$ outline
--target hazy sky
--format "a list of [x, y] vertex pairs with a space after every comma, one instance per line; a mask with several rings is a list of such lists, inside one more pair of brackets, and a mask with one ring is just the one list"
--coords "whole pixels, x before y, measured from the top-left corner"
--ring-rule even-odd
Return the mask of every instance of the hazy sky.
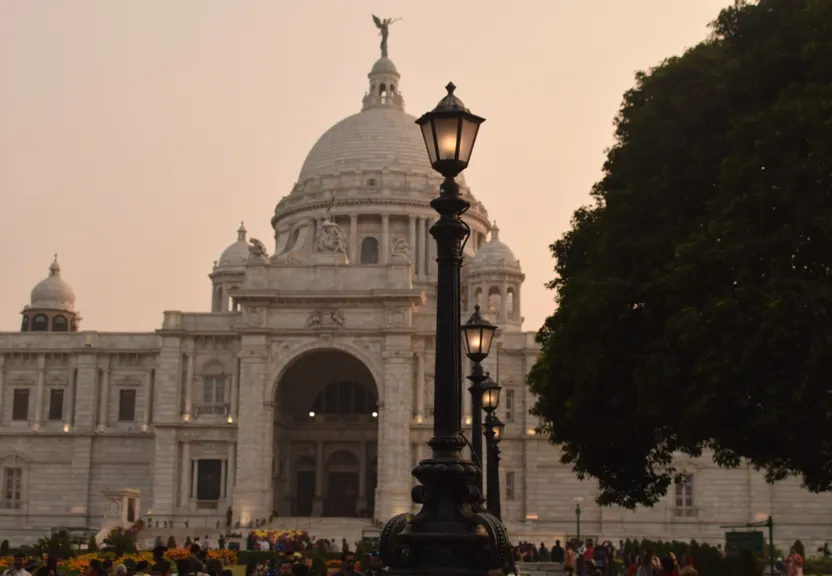
[[553, 309], [552, 294], [542, 286], [554, 275], [548, 246], [567, 229], [573, 210], [588, 201], [588, 191], [599, 175], [623, 93], [633, 85], [633, 75], [689, 48], [708, 36], [707, 25], [730, 0], [544, 0], [534, 1], [260, 0], [3, 0], [0, 4], [0, 240], [0, 330], [16, 331], [32, 286], [45, 277], [54, 252], [58, 252], [64, 278], [74, 287], [85, 330], [148, 331], [160, 327], [163, 310], [208, 311], [211, 291], [208, 273], [243, 219], [252, 236], [274, 245], [269, 221], [277, 201], [291, 190], [307, 152], [328, 127], [360, 109], [369, 70], [378, 55], [379, 39], [370, 14], [403, 18], [390, 29], [390, 56], [402, 74], [401, 87], [408, 112], [417, 116], [435, 105], [450, 79], [469, 109], [487, 118], [466, 176], [475, 196], [482, 200], [527, 274], [522, 296], [526, 329], [535, 331]]

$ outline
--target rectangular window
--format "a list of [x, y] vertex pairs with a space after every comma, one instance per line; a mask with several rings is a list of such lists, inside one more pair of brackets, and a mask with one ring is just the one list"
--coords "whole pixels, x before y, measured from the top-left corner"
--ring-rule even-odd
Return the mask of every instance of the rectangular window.
[[119, 391], [119, 398], [118, 421], [121, 422], [135, 422], [136, 400], [136, 389], [123, 389]]
[[226, 375], [216, 375], [214, 376], [204, 376], [202, 379], [203, 384], [202, 395], [202, 404], [197, 408], [198, 413], [211, 414], [225, 414], [225, 399]]
[[16, 467], [3, 468], [3, 507], [9, 509], [17, 509], [21, 507], [22, 499], [22, 486], [23, 472], [22, 468]]
[[17, 421], [24, 421], [28, 420], [29, 402], [29, 389], [14, 389], [13, 394], [12, 420]]
[[675, 486], [675, 508], [674, 512], [676, 516], [690, 517], [696, 515], [696, 511], [694, 506], [693, 487], [693, 476], [686, 475], [676, 481]]
[[515, 500], [515, 474], [512, 470], [506, 473], [506, 500]]
[[506, 389], [505, 408], [505, 413], [506, 421], [510, 422], [514, 421], [514, 417], [515, 391], [512, 389]]
[[48, 417], [50, 421], [59, 421], [63, 420], [64, 393], [64, 389], [50, 389], [50, 396], [49, 413]]

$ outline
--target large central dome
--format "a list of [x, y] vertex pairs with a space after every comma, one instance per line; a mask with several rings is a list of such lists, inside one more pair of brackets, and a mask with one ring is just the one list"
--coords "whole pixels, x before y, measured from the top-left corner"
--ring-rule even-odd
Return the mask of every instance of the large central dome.
[[[400, 76], [394, 63], [386, 57], [381, 57], [373, 66], [368, 76], [370, 81], [368, 92], [364, 95], [362, 111], [344, 119], [325, 132], [310, 151], [303, 165], [298, 178], [299, 184], [312, 179], [352, 172], [366, 173], [388, 171], [427, 175], [432, 179], [439, 177], [432, 170], [419, 127], [415, 123], [416, 118], [405, 112], [403, 98], [399, 89]], [[460, 177], [457, 181], [464, 186], [464, 178]]]
[[302, 167], [299, 177], [300, 182], [313, 177], [356, 170], [369, 171], [386, 169], [411, 170], [427, 172], [431, 169], [424, 142], [414, 117], [395, 107], [373, 107], [348, 117], [334, 125], [318, 140], [309, 153]]

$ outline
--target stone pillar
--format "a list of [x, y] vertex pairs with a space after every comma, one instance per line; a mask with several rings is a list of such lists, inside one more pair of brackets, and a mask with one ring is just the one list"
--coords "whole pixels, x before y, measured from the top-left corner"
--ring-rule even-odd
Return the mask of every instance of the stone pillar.
[[357, 244], [358, 232], [358, 214], [351, 214], [350, 217], [349, 242], [349, 258], [351, 263], [358, 263], [358, 248]]
[[188, 506], [190, 496], [191, 484], [191, 478], [192, 462], [190, 452], [190, 442], [185, 440], [182, 444], [182, 454], [180, 476], [180, 498], [179, 502], [180, 506], [184, 508]]
[[221, 480], [220, 493], [220, 497], [221, 499], [225, 497], [227, 493], [227, 478], [229, 461], [226, 459], [221, 461], [221, 475], [220, 482]]
[[367, 507], [366, 489], [367, 481], [367, 477], [366, 473], [368, 464], [367, 459], [367, 443], [363, 440], [360, 441], [359, 476], [359, 489], [356, 512], [359, 513]]
[[413, 356], [410, 337], [406, 335], [388, 335], [385, 340], [384, 365], [384, 383], [379, 383], [378, 388], [383, 391], [379, 409], [378, 437], [383, 440], [378, 443], [378, 470], [379, 478], [376, 493], [375, 520], [385, 521], [395, 515], [409, 512], [411, 508], [410, 487], [410, 461], [411, 457], [410, 434], [410, 427], [402, 424], [408, 422], [412, 407], [412, 391], [406, 384], [412, 379], [413, 369]]
[[187, 356], [187, 362], [186, 379], [184, 384], [185, 388], [184, 393], [185, 399], [184, 414], [189, 420], [192, 414], [192, 396], [194, 385], [195, 354], [192, 346]]
[[425, 248], [426, 244], [424, 219], [421, 217], [417, 217], [417, 223], [418, 243], [414, 250], [414, 266], [417, 276], [420, 280], [423, 279], [424, 274], [425, 252]]
[[0, 427], [3, 423], [2, 415], [3, 413], [4, 384], [5, 378], [5, 368], [4, 370], [5, 356], [0, 353]]
[[428, 275], [435, 279], [437, 271], [437, 266], [436, 259], [437, 255], [436, 248], [436, 243], [432, 235], [430, 235], [429, 231], [433, 224], [438, 221], [438, 216], [428, 220], [428, 240], [429, 248], [428, 252], [429, 256], [429, 261], [427, 267]]
[[516, 284], [514, 287], [513, 306], [513, 317], [517, 322], [521, 321], [522, 317], [522, 311], [520, 305], [520, 285]]
[[[77, 382], [77, 357], [73, 357], [70, 362], [69, 381], [67, 388], [67, 396], [64, 408], [64, 426], [65, 430], [73, 426], [74, 421], [75, 401]], [[2, 390], [0, 390], [0, 396], [2, 396]]]
[[416, 260], [417, 246], [416, 217], [411, 215], [409, 218], [409, 237], [410, 259], [412, 267], [412, 273], [416, 275]]
[[36, 400], [34, 424], [34, 429], [38, 430], [41, 425], [43, 417], [43, 410], [45, 386], [45, 371], [46, 359], [44, 354], [39, 354], [37, 362], [38, 366], [36, 392]]
[[237, 421], [237, 414], [238, 410], [237, 403], [239, 382], [240, 364], [239, 356], [234, 355], [232, 367], [231, 383], [229, 401], [229, 416], [232, 422]]
[[110, 381], [109, 357], [106, 357], [104, 365], [101, 370], [101, 392], [99, 408], [99, 414], [98, 427], [101, 432], [106, 428], [108, 424]]
[[390, 250], [389, 227], [389, 214], [382, 214], [381, 251], [382, 251], [381, 264], [388, 264], [390, 261]]
[[425, 408], [425, 394], [426, 390], [425, 373], [425, 356], [424, 352], [417, 352], [416, 394], [416, 401], [415, 414], [417, 422], [421, 424], [424, 420]]
[[318, 441], [317, 444], [315, 481], [315, 495], [313, 501], [313, 507], [312, 516], [322, 516], [323, 512], [323, 487], [324, 465], [324, 446], [322, 441]]
[[498, 322], [506, 323], [507, 319], [507, 282], [501, 282], [500, 287], [501, 296], [500, 297], [500, 307], [499, 311]]
[[199, 459], [193, 459], [191, 467], [191, 487], [190, 494], [193, 499], [197, 499], [197, 493], [198, 481], [199, 469], [198, 465], [199, 463]]
[[143, 430], [147, 430], [151, 422], [153, 398], [153, 380], [154, 372], [152, 368], [145, 373], [145, 389], [144, 410], [142, 424]]
[[232, 441], [228, 443], [228, 451], [226, 468], [227, 472], [226, 487], [226, 491], [225, 496], [227, 501], [231, 501], [236, 483], [236, 443]]
[[274, 426], [274, 402], [266, 399], [273, 398], [272, 382], [267, 385], [267, 340], [264, 334], [247, 334], [242, 336], [240, 358], [239, 413], [246, 416], [239, 419], [237, 427], [237, 469], [245, 472], [236, 477], [233, 505], [234, 514], [244, 524], [271, 511], [273, 506], [272, 489], [272, 473]]

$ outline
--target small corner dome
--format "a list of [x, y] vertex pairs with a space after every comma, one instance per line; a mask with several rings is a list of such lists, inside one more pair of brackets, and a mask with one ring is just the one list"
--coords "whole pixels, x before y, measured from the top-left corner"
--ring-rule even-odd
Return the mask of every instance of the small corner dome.
[[499, 229], [495, 221], [491, 228], [491, 233], [489, 241], [480, 247], [474, 255], [471, 267], [471, 271], [481, 268], [493, 268], [497, 267], [513, 269], [519, 271], [520, 269], [520, 264], [512, 250], [504, 243], [499, 239]]
[[30, 303], [29, 308], [34, 309], [56, 310], [73, 312], [76, 298], [73, 289], [60, 277], [60, 267], [56, 255], [52, 263], [49, 268], [49, 276], [37, 284], [31, 292]]
[[219, 269], [223, 268], [238, 267], [244, 267], [249, 257], [249, 246], [246, 239], [247, 232], [242, 221], [240, 227], [237, 232], [237, 241], [232, 244], [227, 248], [222, 253], [216, 267]]
[[399, 76], [399, 74], [395, 65], [390, 59], [386, 57], [382, 57], [375, 62], [371, 70], [370, 75], [382, 74], [393, 75]]

